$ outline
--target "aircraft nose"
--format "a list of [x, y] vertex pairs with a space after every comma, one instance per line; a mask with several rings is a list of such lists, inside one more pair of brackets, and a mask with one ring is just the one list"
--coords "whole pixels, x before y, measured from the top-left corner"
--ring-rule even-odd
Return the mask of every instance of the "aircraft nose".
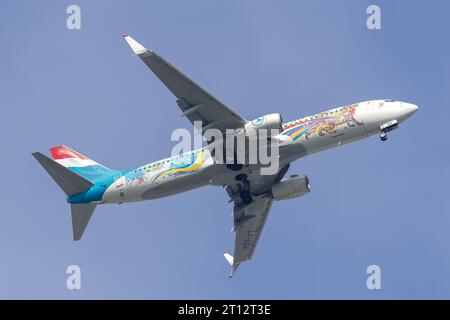
[[414, 104], [408, 103], [404, 105], [404, 107], [408, 117], [415, 113], [418, 109], [418, 106]]
[[398, 118], [399, 121], [403, 121], [407, 119], [411, 116], [418, 110], [418, 106], [414, 104], [404, 102], [400, 104], [400, 108]]

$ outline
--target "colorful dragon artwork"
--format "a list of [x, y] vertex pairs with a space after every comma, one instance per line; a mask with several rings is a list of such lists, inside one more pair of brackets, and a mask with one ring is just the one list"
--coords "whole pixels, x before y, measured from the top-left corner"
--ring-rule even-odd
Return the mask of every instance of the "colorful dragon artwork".
[[355, 116], [357, 105], [353, 104], [354, 105], [345, 106], [341, 108], [317, 114], [315, 116], [302, 119], [286, 124], [284, 128], [283, 135], [289, 135], [294, 141], [304, 136], [306, 140], [311, 138], [309, 137], [317, 135], [322, 136], [326, 134], [335, 133], [338, 127], [338, 126], [346, 124], [350, 127], [359, 126], [363, 125], [363, 122], [356, 119]]
[[200, 150], [202, 151], [190, 153], [186, 155], [183, 155], [178, 158], [175, 158], [175, 161], [171, 161], [170, 167], [166, 170], [163, 171], [154, 177], [153, 182], [163, 179], [167, 177], [172, 177], [181, 175], [191, 173], [198, 170], [204, 162], [205, 159], [204, 150]]
[[133, 184], [138, 185], [144, 183], [147, 179], [152, 178], [152, 182], [163, 180], [167, 178], [181, 175], [194, 172], [199, 169], [206, 159], [205, 150], [195, 152], [187, 153], [175, 158], [173, 158], [166, 162], [160, 162], [131, 171], [125, 175], [125, 182], [128, 187]]

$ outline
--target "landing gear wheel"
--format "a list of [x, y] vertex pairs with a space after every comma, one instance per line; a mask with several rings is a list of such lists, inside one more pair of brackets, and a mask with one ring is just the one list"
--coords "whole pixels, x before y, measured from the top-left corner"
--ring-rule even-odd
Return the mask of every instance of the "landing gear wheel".
[[250, 191], [246, 190], [242, 191], [241, 191], [239, 195], [240, 195], [241, 201], [242, 199], [243, 204], [247, 205], [249, 204], [253, 201], [251, 196]]
[[240, 174], [236, 175], [235, 180], [240, 182], [238, 186], [240, 190], [239, 195], [243, 204], [246, 205], [250, 204], [253, 200], [250, 191], [250, 183], [247, 178], [247, 174]]
[[385, 132], [383, 130], [380, 134], [380, 137], [381, 141], [386, 141], [388, 138]]
[[235, 179], [236, 181], [245, 182], [247, 179], [247, 175], [245, 174], [240, 174], [236, 175]]

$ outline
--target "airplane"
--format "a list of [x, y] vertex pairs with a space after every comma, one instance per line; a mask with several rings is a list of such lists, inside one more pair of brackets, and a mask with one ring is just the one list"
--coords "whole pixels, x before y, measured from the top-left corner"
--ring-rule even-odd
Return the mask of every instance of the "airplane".
[[262, 164], [224, 163], [218, 160], [208, 146], [127, 170], [112, 170], [63, 145], [50, 148], [51, 159], [39, 152], [31, 153], [35, 158], [65, 193], [71, 208], [73, 240], [80, 240], [97, 205], [102, 204], [119, 204], [154, 199], [176, 194], [207, 185], [224, 187], [234, 205], [233, 213], [235, 240], [234, 255], [224, 251], [223, 255], [231, 266], [230, 279], [240, 264], [251, 259], [274, 201], [297, 198], [311, 192], [308, 176], [296, 175], [285, 176], [292, 162], [308, 155], [376, 135], [386, 142], [387, 133], [395, 129], [418, 110], [418, 106], [410, 103], [389, 99], [372, 100], [343, 106], [285, 123], [280, 114], [270, 114], [248, 121], [226, 106], [156, 53], [146, 48], [128, 35], [123, 35], [132, 50], [163, 83], [173, 94], [182, 113], [190, 122], [201, 121], [204, 125], [202, 130], [213, 129], [225, 133], [228, 128], [245, 135], [248, 130], [278, 129], [277, 134], [269, 138], [279, 149], [279, 165], [275, 173], [261, 175]]

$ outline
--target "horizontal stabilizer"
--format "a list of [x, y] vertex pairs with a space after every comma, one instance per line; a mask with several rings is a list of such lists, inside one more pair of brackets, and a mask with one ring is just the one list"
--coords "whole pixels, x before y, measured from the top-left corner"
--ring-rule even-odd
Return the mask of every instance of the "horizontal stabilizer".
[[73, 231], [73, 235], [74, 241], [80, 240], [93, 213], [96, 207], [96, 204], [92, 204], [88, 203], [89, 204], [71, 204], [72, 223]]
[[53, 179], [61, 188], [65, 193], [69, 196], [82, 192], [89, 189], [93, 186], [93, 183], [70, 170], [39, 152], [31, 153]]

